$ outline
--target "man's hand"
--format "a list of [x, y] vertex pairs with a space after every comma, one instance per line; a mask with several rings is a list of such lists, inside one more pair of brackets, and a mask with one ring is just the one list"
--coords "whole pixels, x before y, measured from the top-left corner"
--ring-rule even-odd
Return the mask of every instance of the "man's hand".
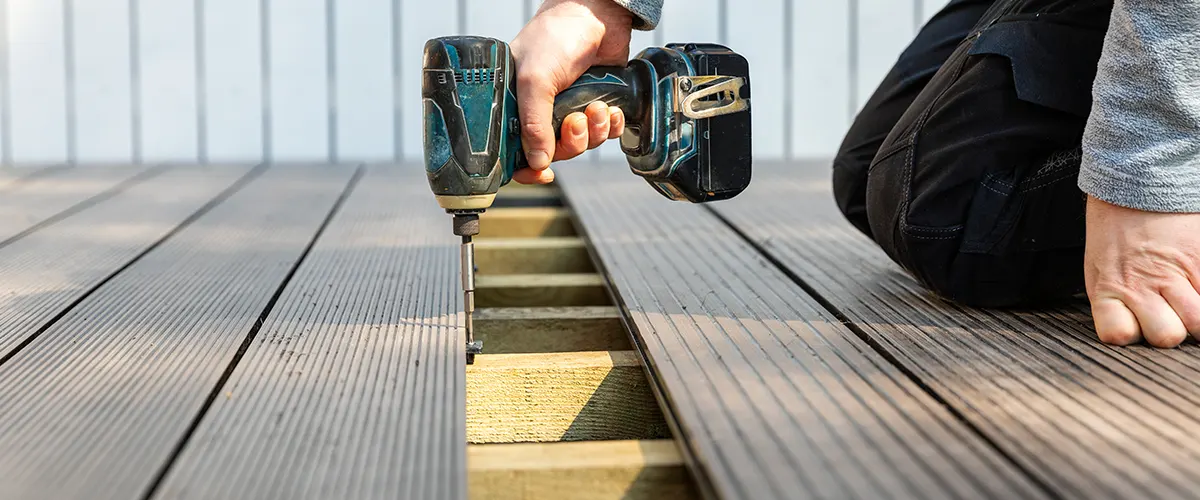
[[1177, 214], [1148, 212], [1117, 206], [1089, 197], [1086, 212], [1085, 282], [1097, 333], [1103, 342], [1125, 346], [1143, 340], [1156, 347], [1170, 348], [1181, 344], [1189, 334], [1200, 335], [1200, 238], [1200, 214]]
[[519, 110], [523, 146], [531, 169], [517, 171], [514, 180], [525, 184], [551, 182], [554, 174], [549, 168], [551, 161], [570, 159], [598, 146], [608, 139], [618, 137], [623, 131], [624, 119], [619, 109], [611, 109], [603, 103], [594, 103], [586, 109], [586, 113], [572, 113], [562, 122], [561, 141], [556, 142], [552, 122], [554, 97], [581, 76], [590, 66], [611, 65], [623, 66], [627, 63], [633, 18], [629, 11], [611, 0], [546, 0], [535, 15], [510, 44], [516, 62]]

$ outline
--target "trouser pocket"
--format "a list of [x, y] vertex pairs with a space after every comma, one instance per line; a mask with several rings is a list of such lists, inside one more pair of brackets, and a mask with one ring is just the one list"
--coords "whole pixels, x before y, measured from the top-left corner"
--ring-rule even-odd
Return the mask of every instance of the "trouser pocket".
[[[1079, 258], [1084, 241], [1083, 198], [1076, 185], [1082, 135], [1090, 107], [1090, 90], [1104, 34], [1102, 30], [1020, 18], [995, 23], [961, 46], [916, 100], [881, 148], [868, 176], [868, 213], [874, 237], [889, 255], [933, 289], [956, 300], [993, 305], [1019, 302], [1025, 299], [1068, 293], [1080, 287]], [[1068, 269], [1045, 275], [1047, 258]]]

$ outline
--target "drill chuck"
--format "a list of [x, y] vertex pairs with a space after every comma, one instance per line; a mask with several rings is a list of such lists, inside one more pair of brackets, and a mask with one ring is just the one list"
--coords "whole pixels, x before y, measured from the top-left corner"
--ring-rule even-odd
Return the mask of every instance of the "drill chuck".
[[479, 217], [479, 213], [456, 213], [452, 220], [453, 230], [453, 234], [457, 236], [470, 237], [479, 234], [480, 226]]

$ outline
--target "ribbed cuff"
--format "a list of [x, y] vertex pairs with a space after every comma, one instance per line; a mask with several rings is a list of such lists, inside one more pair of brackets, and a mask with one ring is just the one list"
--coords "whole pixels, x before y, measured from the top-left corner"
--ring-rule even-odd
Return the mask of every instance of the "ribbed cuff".
[[663, 0], [612, 0], [624, 7], [631, 12], [634, 16], [633, 28], [637, 30], [648, 31], [655, 29], [659, 22], [661, 14]]
[[1200, 213], [1200, 163], [1164, 165], [1159, 168], [1127, 168], [1118, 169], [1099, 166], [1095, 164], [1088, 165], [1086, 160], [1078, 179], [1078, 186], [1083, 192], [1108, 203], [1128, 208], [1152, 212], [1175, 213]]

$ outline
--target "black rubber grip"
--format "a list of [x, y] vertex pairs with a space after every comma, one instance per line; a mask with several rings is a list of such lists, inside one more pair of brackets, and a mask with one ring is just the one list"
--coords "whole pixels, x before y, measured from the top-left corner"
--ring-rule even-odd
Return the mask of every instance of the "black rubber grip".
[[641, 116], [640, 102], [647, 99], [639, 99], [637, 94], [638, 84], [632, 71], [628, 67], [606, 66], [597, 66], [591, 68], [586, 72], [569, 87], [556, 96], [552, 122], [556, 139], [561, 138], [562, 124], [566, 117], [573, 112], [582, 112], [592, 103], [598, 101], [620, 108], [627, 120]]

